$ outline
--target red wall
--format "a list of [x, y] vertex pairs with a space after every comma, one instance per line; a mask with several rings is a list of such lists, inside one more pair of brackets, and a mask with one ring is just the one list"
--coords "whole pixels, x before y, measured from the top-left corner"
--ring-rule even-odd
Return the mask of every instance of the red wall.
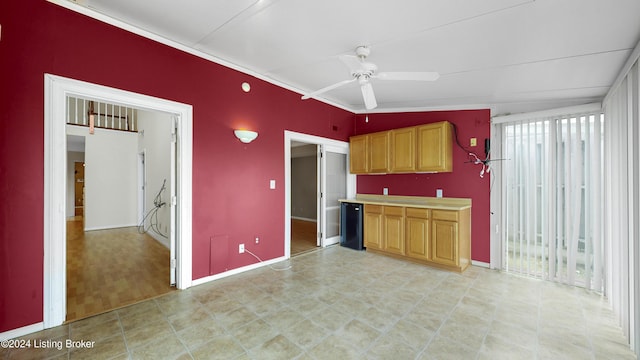
[[[248, 243], [258, 234], [262, 242], [250, 250], [265, 260], [284, 255], [284, 129], [346, 141], [354, 131], [354, 114], [312, 100], [300, 101], [300, 95], [75, 13], [42, 0], [0, 1], [0, 22], [2, 29], [0, 44], [0, 148], [0, 235], [0, 332], [40, 322], [43, 318], [43, 254], [44, 74], [48, 73], [191, 104], [194, 110], [193, 175], [193, 279], [256, 262], [252, 256], [237, 253], [237, 243]], [[245, 126], [259, 132], [259, 139], [247, 145], [241, 143], [232, 135], [232, 128]], [[244, 81], [251, 83], [251, 93], [243, 93], [239, 85]], [[277, 180], [277, 190], [269, 190], [269, 179]]]
[[[193, 170], [193, 279], [254, 263], [255, 259], [245, 254], [237, 254], [237, 243], [250, 243], [255, 235], [261, 236], [260, 245], [249, 248], [264, 260], [284, 255], [284, 129], [346, 141], [350, 135], [443, 120], [459, 124], [462, 142], [468, 143], [469, 136], [489, 137], [489, 111], [476, 111], [369, 115], [370, 123], [364, 124], [364, 118], [313, 100], [301, 101], [299, 95], [284, 89], [83, 16], [42, 0], [0, 1], [0, 22], [2, 29], [0, 44], [0, 197], [0, 285], [0, 332], [40, 322], [43, 318], [43, 254], [44, 74], [49, 73], [194, 105]], [[489, 262], [489, 208], [488, 179], [479, 179], [477, 166], [462, 163], [467, 157], [459, 150], [455, 150], [454, 174], [358, 176], [358, 191], [365, 193], [381, 193], [383, 186], [389, 187], [392, 194], [433, 196], [436, 187], [443, 187], [446, 196], [473, 198], [473, 259]], [[259, 139], [248, 145], [240, 143], [232, 134], [232, 129], [243, 126], [259, 131]], [[251, 83], [251, 93], [242, 92], [239, 85], [244, 81]], [[269, 179], [277, 180], [277, 190], [269, 190]]]
[[[453, 173], [421, 174], [361, 175], [357, 177], [357, 192], [365, 194], [382, 194], [384, 186], [389, 189], [389, 195], [436, 196], [436, 189], [441, 188], [445, 197], [472, 198], [472, 260], [490, 263], [490, 177], [486, 175], [480, 179], [481, 166], [469, 163], [468, 153], [454, 144], [453, 155]], [[356, 122], [356, 134], [362, 134], [435, 122], [446, 120], [456, 125], [460, 143], [484, 159], [484, 138], [490, 138], [490, 110], [468, 110], [466, 111], [451, 111], [375, 114], [368, 115], [369, 123], [365, 122], [365, 116], [358, 115]], [[477, 138], [478, 147], [469, 148], [471, 137]]]

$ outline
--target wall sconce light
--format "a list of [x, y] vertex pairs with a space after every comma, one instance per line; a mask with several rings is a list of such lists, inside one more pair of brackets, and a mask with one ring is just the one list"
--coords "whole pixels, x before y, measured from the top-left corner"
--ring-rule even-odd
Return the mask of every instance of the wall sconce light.
[[249, 143], [253, 141], [253, 140], [257, 138], [258, 134], [257, 132], [248, 130], [234, 130], [235, 135], [241, 142], [245, 143]]

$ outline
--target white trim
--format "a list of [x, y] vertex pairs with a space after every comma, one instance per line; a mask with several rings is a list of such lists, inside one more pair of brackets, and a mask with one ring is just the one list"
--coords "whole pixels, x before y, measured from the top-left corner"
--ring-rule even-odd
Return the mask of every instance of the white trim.
[[491, 265], [489, 263], [473, 260], [472, 259], [471, 264], [472, 266], [476, 266], [490, 269], [491, 267]]
[[179, 118], [178, 145], [178, 152], [180, 159], [177, 174], [179, 186], [178, 192], [179, 248], [177, 288], [185, 289], [192, 285], [192, 176], [193, 110], [191, 105], [176, 102], [93, 84], [49, 74], [45, 74], [44, 145], [44, 263], [43, 323], [45, 328], [57, 326], [65, 322], [66, 310], [66, 219], [64, 214], [66, 190], [66, 165], [66, 104], [65, 100], [67, 96], [81, 97], [121, 104], [137, 108], [176, 114]]
[[84, 231], [93, 231], [104, 230], [121, 228], [130, 227], [136, 227], [139, 225], [136, 223], [131, 223], [129, 224], [117, 224], [102, 226], [90, 227], [86, 227], [85, 226]]
[[170, 250], [170, 246], [169, 239], [166, 238], [157, 233], [152, 229], [148, 229], [146, 233], [152, 237], [152, 238], [165, 247]]
[[[294, 141], [323, 145], [325, 149], [334, 152], [341, 152], [346, 154], [348, 159], [349, 153], [349, 143], [342, 141], [286, 130], [284, 132], [284, 137], [285, 189], [285, 218], [284, 259], [290, 258], [291, 232], [291, 143]], [[347, 198], [351, 198], [355, 197], [356, 191], [356, 175], [347, 172]]]
[[[492, 162], [490, 174], [490, 180], [490, 269], [502, 269], [502, 242], [503, 214], [501, 209], [503, 208], [502, 183], [502, 164], [500, 161]], [[499, 159], [503, 158], [502, 153], [503, 140], [501, 126], [497, 124], [491, 124], [490, 147], [491, 153], [491, 157], [495, 159]]]
[[40, 331], [44, 329], [44, 325], [43, 321], [38, 323], [34, 324], [15, 329], [0, 333], [0, 341], [18, 338], [19, 337]]
[[284, 261], [289, 259], [285, 256], [252, 264], [226, 271], [225, 272], [209, 276], [197, 279], [192, 281], [192, 286], [195, 286], [217, 280], [248, 271], [267, 266]]
[[[413, 112], [451, 111], [472, 110], [481, 110], [485, 109], [490, 110], [498, 104], [450, 104], [452, 105], [440, 106], [405, 107], [389, 108], [376, 108], [372, 110], [360, 109], [344, 109], [356, 113], [357, 114], [363, 114], [390, 113]], [[314, 97], [314, 98], [324, 102], [323, 98], [318, 98]]]
[[595, 112], [602, 110], [602, 103], [598, 102], [588, 104], [566, 107], [547, 110], [534, 112], [522, 113], [492, 117], [491, 122], [494, 124], [498, 124], [528, 120], [547, 117], [576, 114], [582, 113]]

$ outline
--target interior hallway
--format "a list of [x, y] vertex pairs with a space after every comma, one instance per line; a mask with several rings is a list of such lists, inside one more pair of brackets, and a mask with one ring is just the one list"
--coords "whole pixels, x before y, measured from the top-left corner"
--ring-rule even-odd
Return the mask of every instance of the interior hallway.
[[315, 222], [291, 218], [291, 256], [300, 254], [317, 249], [317, 223]]
[[170, 261], [170, 250], [148, 235], [138, 233], [137, 227], [132, 227], [84, 232], [82, 217], [77, 217], [67, 222], [67, 321], [80, 319], [115, 309], [164, 294], [175, 289], [169, 285], [170, 279], [169, 269]]

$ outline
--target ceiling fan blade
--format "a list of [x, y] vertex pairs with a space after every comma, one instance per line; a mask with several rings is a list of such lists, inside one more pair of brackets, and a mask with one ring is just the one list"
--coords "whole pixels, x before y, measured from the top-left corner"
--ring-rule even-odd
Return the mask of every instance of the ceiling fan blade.
[[356, 78], [352, 78], [354, 79], [345, 80], [326, 87], [307, 94], [302, 96], [302, 100], [312, 98], [322, 93], [329, 91], [357, 80]]
[[381, 72], [374, 76], [381, 80], [392, 80], [425, 81], [436, 81], [439, 77], [439, 73], [435, 72]]
[[373, 109], [377, 107], [377, 103], [373, 89], [371, 83], [367, 82], [361, 85], [361, 89], [366, 109], [369, 110]]

